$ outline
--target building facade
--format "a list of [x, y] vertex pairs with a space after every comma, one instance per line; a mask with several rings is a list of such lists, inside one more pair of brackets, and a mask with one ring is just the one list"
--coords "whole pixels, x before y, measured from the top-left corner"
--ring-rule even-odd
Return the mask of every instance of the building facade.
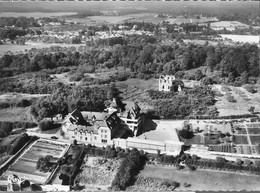
[[159, 91], [170, 91], [172, 84], [173, 80], [175, 80], [175, 76], [171, 76], [167, 75], [165, 76], [161, 75], [159, 78]]
[[139, 129], [141, 129], [144, 123], [144, 115], [143, 117], [140, 113], [141, 110], [137, 103], [130, 101], [122, 101], [114, 98], [112, 102], [108, 108], [105, 110], [109, 113], [108, 114], [116, 113], [117, 115], [129, 129], [133, 132], [134, 136], [136, 136], [138, 132]]

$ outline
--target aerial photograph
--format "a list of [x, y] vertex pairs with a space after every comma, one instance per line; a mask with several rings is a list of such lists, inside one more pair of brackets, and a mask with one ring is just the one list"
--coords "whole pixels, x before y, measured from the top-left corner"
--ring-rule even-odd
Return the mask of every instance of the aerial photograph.
[[260, 191], [260, 1], [225, 0], [168, 0], [162, 1], [138, 0], [0, 0], [0, 191], [120, 192], [225, 191]]

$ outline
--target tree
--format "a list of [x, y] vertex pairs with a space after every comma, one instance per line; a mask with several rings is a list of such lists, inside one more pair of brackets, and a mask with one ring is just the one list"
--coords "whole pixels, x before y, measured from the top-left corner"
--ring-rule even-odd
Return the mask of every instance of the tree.
[[181, 130], [180, 129], [179, 134], [180, 136], [185, 139], [189, 139], [193, 137], [194, 136], [193, 131], [189, 130], [191, 129], [185, 129], [185, 128]]
[[195, 79], [198, 81], [202, 79], [204, 75], [203, 74], [201, 70], [199, 68], [197, 71], [196, 69], [195, 75]]
[[179, 86], [182, 90], [184, 88], [184, 84], [183, 81], [179, 80], [180, 79], [176, 79], [172, 81], [172, 86], [170, 87], [170, 91], [177, 92], [178, 92]]
[[251, 106], [250, 106], [248, 110], [249, 112], [254, 113], [255, 107]]
[[45, 120], [41, 120], [38, 125], [39, 128], [43, 131], [49, 130], [53, 129], [54, 125], [53, 123], [55, 123], [53, 121], [44, 119]]
[[248, 72], [244, 71], [241, 75], [241, 83], [243, 84], [247, 84], [248, 83], [248, 79], [249, 77]]

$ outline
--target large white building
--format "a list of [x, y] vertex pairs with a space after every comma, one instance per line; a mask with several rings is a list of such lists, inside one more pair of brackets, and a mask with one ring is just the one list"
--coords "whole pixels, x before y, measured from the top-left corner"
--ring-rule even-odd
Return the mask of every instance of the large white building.
[[144, 125], [144, 117], [140, 113], [140, 107], [135, 103], [130, 101], [122, 102], [119, 100], [114, 100], [106, 111], [101, 113], [97, 112], [90, 112], [75, 110], [67, 116], [62, 126], [62, 130], [64, 131], [64, 137], [69, 139], [72, 141], [76, 140], [79, 142], [95, 145], [101, 147], [108, 145], [112, 145], [119, 146], [123, 148], [136, 148], [155, 153], [159, 150], [163, 153], [174, 155], [179, 154], [182, 149], [183, 143], [179, 139], [176, 132], [177, 125], [173, 122], [166, 121], [151, 121], [155, 123], [151, 125], [148, 124]]

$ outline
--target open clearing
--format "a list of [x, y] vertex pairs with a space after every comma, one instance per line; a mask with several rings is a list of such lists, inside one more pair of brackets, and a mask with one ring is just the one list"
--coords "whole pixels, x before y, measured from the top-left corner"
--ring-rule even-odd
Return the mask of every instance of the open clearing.
[[27, 122], [35, 122], [35, 118], [31, 115], [30, 111], [30, 107], [13, 107], [15, 108], [9, 107], [11, 108], [1, 108], [0, 111], [0, 120], [3, 121], [8, 121], [12, 122], [16, 121]]
[[214, 85], [212, 90], [217, 90], [221, 92], [225, 96], [219, 97], [218, 96], [218, 100], [215, 105], [217, 108], [219, 112], [219, 116], [239, 115], [244, 114], [250, 114], [250, 112], [248, 112], [249, 107], [253, 106], [255, 107], [255, 111], [260, 111], [259, 101], [260, 99], [260, 94], [258, 93], [250, 93], [245, 89], [241, 87], [226, 86], [224, 86], [229, 88], [230, 90], [229, 92], [234, 98], [237, 102], [232, 103], [232, 102], [227, 101], [226, 96], [227, 92], [223, 91], [223, 87], [220, 85]]
[[48, 179], [52, 172], [46, 172], [48, 173], [41, 172], [38, 170], [36, 170], [36, 165], [39, 158], [42, 157], [49, 155], [53, 156], [56, 160], [64, 155], [64, 154], [67, 150], [69, 146], [68, 145], [64, 143], [56, 142], [49, 140], [38, 140], [31, 145], [9, 168], [3, 175], [2, 177], [6, 179], [9, 174], [15, 174], [21, 178], [24, 178], [30, 180], [31, 182], [43, 184]]
[[156, 14], [148, 13], [139, 13], [137, 14], [131, 14], [116, 16], [91, 16], [84, 18], [76, 18], [70, 19], [70, 21], [79, 22], [85, 24], [118, 24], [123, 23], [127, 21], [136, 22], [148, 22], [159, 23], [165, 19], [161, 18], [155, 17]]
[[48, 94], [36, 94], [20, 93], [4, 93], [6, 94], [1, 94], [0, 97], [0, 102], [6, 102], [19, 100], [24, 99], [30, 100], [30, 99], [42, 97], [50, 95]]
[[247, 35], [241, 35], [225, 34], [220, 34], [223, 39], [230, 39], [235, 42], [249, 43], [253, 43], [258, 44], [258, 43], [260, 39], [260, 37], [259, 36]]
[[143, 110], [141, 111], [145, 111], [148, 109], [153, 109], [152, 102], [147, 92], [146, 91], [150, 89], [158, 90], [158, 79], [154, 79], [154, 78], [149, 80], [137, 79], [129, 79], [125, 81], [119, 82], [116, 83], [117, 86], [122, 93], [121, 94], [121, 95], [125, 101], [126, 100], [137, 102], [140, 107]]
[[82, 172], [77, 176], [76, 180], [78, 180], [80, 184], [81, 185], [85, 187], [82, 191], [107, 191], [111, 184], [121, 163], [121, 159], [108, 159], [100, 157], [91, 157], [86, 156], [85, 158], [85, 162], [82, 166]]
[[74, 15], [78, 13], [74, 12], [52, 12], [48, 13], [40, 12], [2, 12], [1, 14], [0, 12], [0, 17], [33, 17], [37, 19], [39, 18], [48, 17], [55, 17], [69, 15]]
[[[241, 190], [254, 191], [259, 190], [259, 183], [260, 177], [258, 176], [243, 175], [239, 174], [226, 172], [205, 170], [201, 170], [199, 169], [193, 172], [187, 171], [182, 171], [178, 170], [173, 166], [150, 165], [146, 165], [144, 169], [140, 173], [137, 180], [134, 185], [128, 188], [127, 191], [167, 191], [160, 184], [163, 179], [173, 180], [180, 183], [180, 187], [176, 188], [176, 191], [190, 191], [205, 190], [209, 191], [210, 190], [214, 191], [237, 190], [237, 191]], [[184, 187], [184, 183], [191, 184], [191, 187]], [[151, 178], [153, 180], [143, 180]]]
[[26, 44], [24, 45], [8, 44], [4, 45], [0, 45], [0, 57], [7, 53], [11, 52], [14, 53], [26, 52], [26, 50], [28, 51], [32, 49], [37, 49], [48, 48], [53, 46], [68, 47], [78, 47], [84, 45], [82, 44], [64, 44], [46, 43], [38, 43], [26, 42]]

